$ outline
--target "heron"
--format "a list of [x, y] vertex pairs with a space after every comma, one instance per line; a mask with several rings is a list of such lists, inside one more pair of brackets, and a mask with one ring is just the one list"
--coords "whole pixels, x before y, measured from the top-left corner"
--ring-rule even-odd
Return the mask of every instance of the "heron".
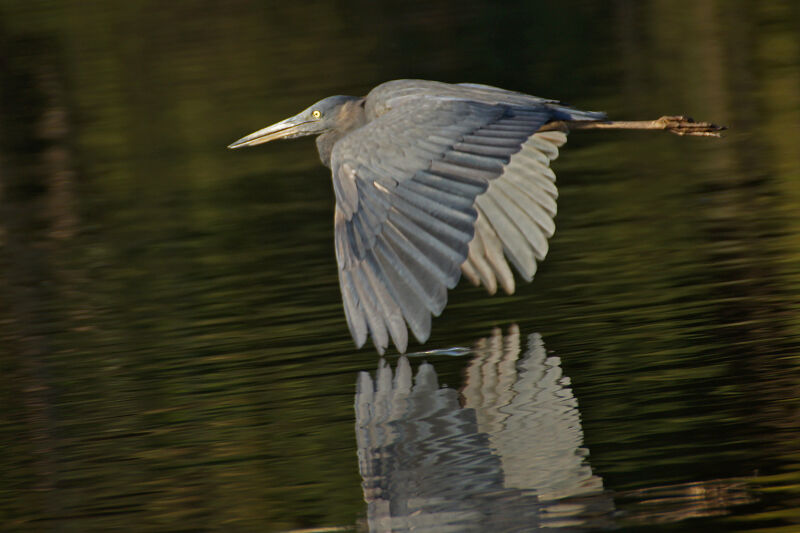
[[516, 290], [512, 267], [529, 283], [548, 251], [548, 240], [554, 233], [558, 192], [550, 163], [557, 157], [570, 129], [619, 129], [662, 130], [689, 136], [719, 136], [724, 127], [679, 116], [666, 116], [651, 121], [610, 121], [604, 113], [580, 110], [552, 100], [481, 84], [467, 83], [453, 84], [420, 80], [394, 80], [376, 86], [365, 97], [333, 96], [321, 100], [295, 115], [248, 135], [227, 146], [234, 149], [314, 134], [321, 163], [331, 170], [335, 197], [334, 238], [339, 281], [346, 321], [358, 349], [370, 338], [381, 355], [391, 340], [401, 354], [407, 349], [410, 331], [421, 344], [430, 336], [432, 316], [439, 316], [447, 304], [447, 293], [463, 277], [493, 294], [500, 288], [510, 295]]

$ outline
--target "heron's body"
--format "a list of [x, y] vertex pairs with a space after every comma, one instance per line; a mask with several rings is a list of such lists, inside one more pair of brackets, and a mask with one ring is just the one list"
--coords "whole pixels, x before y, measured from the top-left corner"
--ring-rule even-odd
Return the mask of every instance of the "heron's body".
[[547, 241], [554, 231], [557, 191], [549, 163], [558, 156], [558, 149], [566, 140], [567, 124], [605, 123], [605, 114], [572, 109], [553, 101], [484, 85], [452, 84], [418, 80], [396, 80], [379, 85], [363, 98], [339, 96], [326, 98], [295, 116], [247, 136], [232, 144], [232, 149], [277, 139], [316, 134], [320, 161], [331, 169], [336, 200], [335, 243], [341, 290], [349, 327], [358, 347], [370, 336], [381, 354], [391, 338], [399, 351], [407, 349], [407, 326], [421, 343], [430, 335], [431, 315], [440, 315], [447, 302], [447, 289], [454, 288], [462, 273], [475, 284], [483, 284], [491, 294], [500, 286], [509, 294], [516, 290], [509, 263], [529, 282], [548, 249]]

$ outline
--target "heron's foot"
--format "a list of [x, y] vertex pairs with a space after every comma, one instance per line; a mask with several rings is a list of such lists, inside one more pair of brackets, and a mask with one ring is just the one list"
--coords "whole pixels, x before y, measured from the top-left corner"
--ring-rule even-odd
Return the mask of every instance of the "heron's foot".
[[724, 126], [719, 126], [715, 124], [706, 122], [697, 122], [693, 119], [689, 117], [679, 116], [663, 116], [654, 122], [661, 128], [677, 135], [700, 136], [706, 136], [721, 137], [721, 131], [728, 129]]

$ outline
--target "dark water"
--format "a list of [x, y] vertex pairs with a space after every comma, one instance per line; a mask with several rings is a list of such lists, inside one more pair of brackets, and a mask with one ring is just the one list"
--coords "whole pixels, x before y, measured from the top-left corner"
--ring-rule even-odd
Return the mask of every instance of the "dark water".
[[[0, 531], [280, 531], [305, 528], [530, 531], [536, 527], [572, 530], [615, 527], [628, 531], [800, 531], [800, 7], [791, 1], [462, 2], [89, 2], [5, 0], [0, 6]], [[658, 134], [574, 133], [555, 165], [560, 187], [558, 230], [534, 281], [511, 296], [490, 296], [465, 284], [456, 289], [428, 344], [410, 349], [446, 351], [380, 363], [373, 349], [353, 350], [341, 308], [332, 241], [333, 192], [310, 140], [234, 152], [223, 149], [233, 140], [331, 94], [363, 94], [378, 82], [405, 77], [488, 83], [550, 97], [626, 119], [681, 113], [731, 126], [725, 140], [681, 138]]]

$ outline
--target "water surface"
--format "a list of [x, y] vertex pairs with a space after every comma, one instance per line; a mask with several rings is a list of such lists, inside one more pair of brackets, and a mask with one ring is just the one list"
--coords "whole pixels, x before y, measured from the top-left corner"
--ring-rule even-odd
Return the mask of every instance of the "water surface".
[[[557, 99], [626, 119], [681, 113], [730, 126], [724, 140], [682, 138], [660, 134], [575, 132], [555, 165], [560, 191], [557, 232], [532, 284], [521, 284], [514, 296], [493, 296], [461, 283], [426, 344], [411, 351], [445, 350], [407, 361], [389, 353], [383, 368], [401, 369], [409, 391], [421, 371], [431, 394], [444, 396], [441, 414], [463, 422], [436, 426], [462, 430], [439, 451], [416, 452], [414, 438], [400, 439], [399, 465], [428, 461], [462, 450], [461, 460], [420, 468], [451, 483], [442, 499], [452, 525], [474, 515], [497, 521], [514, 515], [574, 529], [613, 526], [628, 531], [791, 531], [800, 527], [800, 49], [798, 6], [791, 2], [514, 2], [503, 7], [487, 2], [127, 2], [118, 4], [5, 1], [0, 13], [0, 531], [281, 531], [304, 528], [368, 528], [379, 500], [371, 490], [387, 479], [365, 471], [365, 458], [395, 441], [361, 439], [356, 382], [375, 378], [379, 360], [373, 349], [354, 350], [341, 308], [332, 241], [333, 192], [311, 141], [301, 140], [234, 152], [223, 149], [232, 141], [330, 94], [363, 94], [379, 82], [402, 77], [487, 83]], [[393, 419], [408, 434], [421, 424], [415, 416]]]

